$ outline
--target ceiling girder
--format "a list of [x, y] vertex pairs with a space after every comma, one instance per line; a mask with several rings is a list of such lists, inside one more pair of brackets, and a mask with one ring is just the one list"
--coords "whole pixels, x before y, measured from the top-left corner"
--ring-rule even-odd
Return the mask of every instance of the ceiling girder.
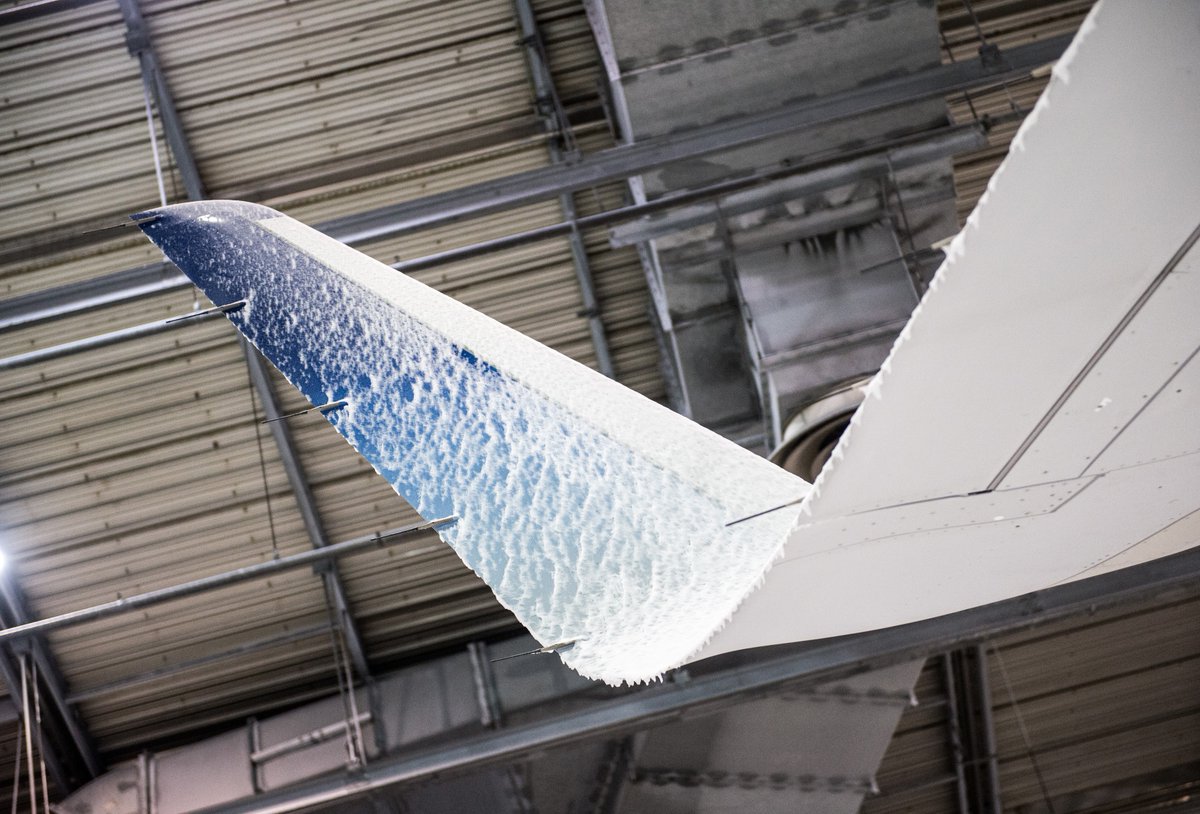
[[[249, 342], [239, 335], [253, 385], [261, 403], [305, 528], [314, 549], [325, 549], [331, 544], [319, 513], [311, 487], [288, 425], [280, 408], [264, 358]], [[320, 571], [328, 601], [336, 617], [337, 625], [344, 637], [355, 670], [362, 679], [369, 678], [370, 674], [365, 647], [359, 630], [351, 611], [339, 570], [335, 560], [329, 559]]]
[[1004, 814], [1000, 789], [999, 770], [986, 649], [985, 645], [974, 645], [948, 654], [948, 695], [953, 707], [948, 711], [958, 730], [958, 739], [954, 746], [960, 751], [962, 775], [961, 801], [967, 805], [962, 814]]
[[[1005, 50], [1000, 68], [977, 60], [938, 66], [909, 76], [686, 132], [668, 135], [604, 151], [566, 163], [533, 170], [318, 224], [317, 229], [350, 244], [498, 211], [631, 176], [678, 161], [694, 158], [875, 110], [1016, 79], [1060, 56], [1071, 38], [1067, 35]], [[157, 262], [78, 283], [16, 297], [0, 304], [0, 329], [18, 327], [158, 292], [186, 287], [190, 282], [171, 265]]]
[[[559, 137], [548, 140], [548, 148], [553, 165], [560, 165], [566, 160], [558, 142], [573, 143], [570, 125], [556, 90], [551, 72], [546, 62], [545, 52], [535, 14], [529, 0], [514, 0], [517, 19], [527, 57], [527, 66], [534, 89], [536, 103], [543, 118], [546, 131]], [[571, 192], [561, 192], [558, 197], [564, 220], [571, 225], [567, 237], [581, 294], [582, 308], [580, 313], [586, 317], [599, 371], [612, 379], [615, 372], [585, 245], [578, 225], [575, 203]]]

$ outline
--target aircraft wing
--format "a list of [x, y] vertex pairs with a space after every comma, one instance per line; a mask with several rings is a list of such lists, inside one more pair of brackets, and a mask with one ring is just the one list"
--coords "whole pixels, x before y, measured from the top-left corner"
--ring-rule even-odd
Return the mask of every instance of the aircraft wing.
[[941, 615], [1162, 556], [1200, 543], [1200, 211], [1200, 4], [1182, 2], [1144, 4], [1104, 2], [1088, 17], [965, 227], [949, 247], [946, 260], [806, 501], [800, 523], [768, 576], [699, 657], [752, 646], [852, 633]]

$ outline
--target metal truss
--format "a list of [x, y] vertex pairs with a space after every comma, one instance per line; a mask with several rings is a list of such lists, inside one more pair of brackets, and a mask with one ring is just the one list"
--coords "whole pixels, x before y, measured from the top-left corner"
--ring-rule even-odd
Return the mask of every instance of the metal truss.
[[[944, 65], [850, 91], [688, 131], [645, 140], [553, 165], [317, 224], [318, 229], [348, 244], [398, 235], [429, 226], [484, 215], [629, 177], [675, 162], [695, 158], [878, 110], [1017, 79], [1059, 57], [1071, 38], [1067, 35], [1005, 50], [997, 62], [978, 60]], [[134, 268], [79, 283], [13, 298], [0, 304], [0, 329], [17, 327], [189, 285], [187, 279], [167, 263]]]

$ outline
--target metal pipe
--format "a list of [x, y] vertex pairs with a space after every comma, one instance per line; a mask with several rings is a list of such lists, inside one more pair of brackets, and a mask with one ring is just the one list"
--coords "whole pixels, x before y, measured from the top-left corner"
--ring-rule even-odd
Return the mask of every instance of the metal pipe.
[[454, 521], [453, 516], [413, 524], [377, 534], [358, 537], [347, 541], [309, 550], [168, 587], [126, 597], [109, 602], [39, 620], [16, 625], [0, 631], [0, 642], [29, 637], [37, 633], [60, 629], [113, 616], [130, 611], [260, 578], [277, 572], [296, 569], [377, 546], [389, 544], [398, 537], [433, 528]]
[[49, 361], [78, 353], [99, 349], [127, 341], [157, 334], [213, 320], [224, 315], [220, 310], [195, 316], [187, 321], [155, 321], [76, 340], [0, 359], [0, 371], [16, 369]]
[[1075, 614], [1093, 613], [1107, 607], [1168, 596], [1176, 599], [1200, 593], [1200, 548], [1107, 574], [932, 619], [810, 645], [791, 655], [699, 676], [686, 683], [669, 682], [619, 699], [529, 725], [498, 730], [381, 761], [352, 774], [322, 778], [216, 808], [205, 809], [195, 814], [279, 814], [357, 796], [378, 789], [515, 760], [540, 750], [644, 728], [688, 716], [711, 713], [777, 691], [780, 686], [799, 681], [818, 683], [853, 673], [911, 661], [999, 635], [1028, 629]]
[[978, 698], [978, 710], [984, 738], [986, 766], [987, 796], [990, 814], [1004, 814], [1001, 800], [997, 748], [991, 697], [986, 645], [981, 644], [974, 647], [974, 660], [976, 673], [974, 682]]
[[296, 752], [313, 745], [319, 744], [345, 733], [350, 727], [370, 722], [373, 716], [369, 711], [358, 714], [352, 721], [343, 720], [335, 722], [284, 741], [253, 751], [250, 755], [250, 760], [257, 765]]

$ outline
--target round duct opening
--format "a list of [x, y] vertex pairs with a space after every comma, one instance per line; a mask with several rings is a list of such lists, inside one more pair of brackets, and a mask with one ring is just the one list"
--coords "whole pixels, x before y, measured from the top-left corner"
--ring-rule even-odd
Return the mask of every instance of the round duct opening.
[[809, 482], [813, 482], [830, 456], [838, 440], [849, 423], [855, 411], [864, 399], [867, 385], [872, 377], [866, 377], [848, 383], [844, 383], [811, 401], [797, 411], [785, 426], [782, 444], [769, 456], [772, 461]]

